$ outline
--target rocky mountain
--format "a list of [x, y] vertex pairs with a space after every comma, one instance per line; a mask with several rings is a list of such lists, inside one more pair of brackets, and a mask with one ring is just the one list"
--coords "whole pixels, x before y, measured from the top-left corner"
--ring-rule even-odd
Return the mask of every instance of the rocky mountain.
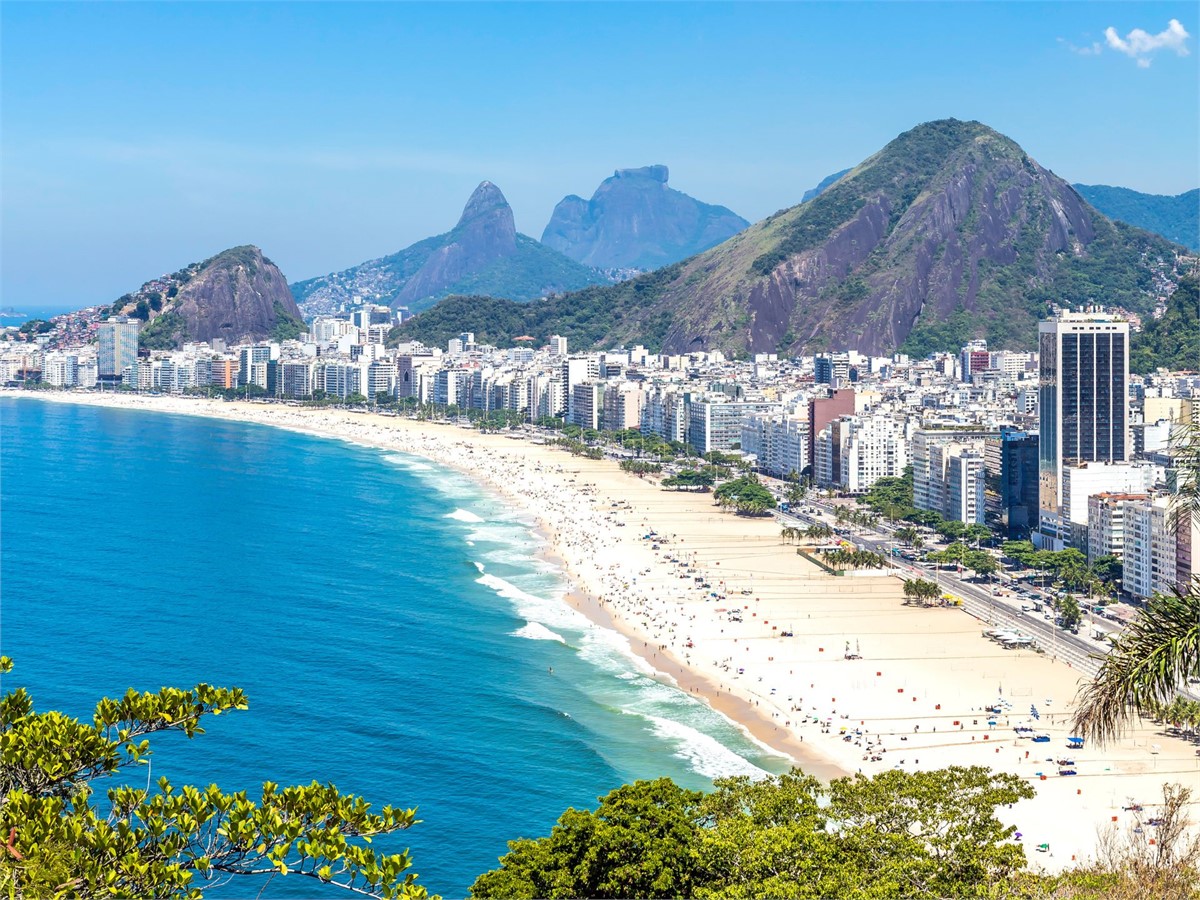
[[703, 203], [668, 186], [669, 169], [664, 164], [616, 171], [613, 176], [603, 181], [589, 201], [571, 194], [558, 203], [542, 236], [542, 243], [581, 263], [603, 269], [653, 269], [684, 259], [718, 244], [747, 227], [749, 223], [726, 208]]
[[420, 310], [453, 293], [482, 293], [521, 301], [610, 281], [603, 274], [580, 264], [516, 231], [512, 210], [498, 186], [484, 180], [472, 193], [456, 226], [450, 232], [423, 240], [394, 254], [335, 273], [291, 285], [300, 305], [311, 312], [330, 312], [356, 302], [368, 301]]
[[1200, 251], [1200, 188], [1174, 196], [1147, 194], [1120, 187], [1074, 184], [1076, 191], [1094, 207], [1109, 217], [1161, 235], [1194, 251]]
[[[900, 348], [916, 354], [959, 347], [967, 338], [986, 337], [992, 347], [1029, 349], [1035, 345], [1036, 323], [1053, 302], [1067, 307], [1099, 302], [1150, 315], [1163, 286], [1174, 278], [1179, 248], [1159, 236], [1110, 220], [1089, 206], [1066, 182], [1040, 166], [1012, 140], [979, 123], [949, 119], [923, 124], [901, 135], [812, 200], [775, 214], [698, 256], [621, 284], [582, 291], [522, 311], [480, 300], [453, 300], [415, 320], [405, 333], [441, 342], [444, 329], [473, 330], [495, 341], [524, 333], [540, 337], [562, 333], [577, 347], [639, 341], [669, 353], [718, 348], [731, 353], [762, 352], [811, 353], [829, 348], [884, 355]], [[518, 330], [496, 335], [507, 321]]]
[[200, 263], [194, 263], [176, 272], [147, 282], [139, 289], [118, 299], [111, 308], [111, 314], [135, 316], [146, 322], [139, 335], [139, 344], [154, 349], [177, 347], [188, 341], [209, 341], [215, 338], [225, 339], [231, 345], [240, 341], [272, 338], [282, 340], [294, 337], [305, 330], [303, 319], [281, 271], [254, 246], [246, 245], [228, 249]]
[[826, 177], [814, 188], [805, 191], [801, 198], [801, 203], [808, 202], [823, 193], [840, 179], [851, 171], [850, 169], [845, 169]]

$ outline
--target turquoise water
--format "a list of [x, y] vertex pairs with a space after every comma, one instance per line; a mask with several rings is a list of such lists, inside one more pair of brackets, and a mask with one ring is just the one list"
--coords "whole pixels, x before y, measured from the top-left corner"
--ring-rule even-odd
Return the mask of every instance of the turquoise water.
[[[18, 666], [3, 686], [29, 688], [39, 709], [56, 708], [87, 718], [98, 696], [202, 681], [245, 688], [251, 709], [209, 721], [208, 733], [191, 742], [171, 737], [157, 741], [152, 777], [255, 791], [266, 778], [285, 784], [325, 780], [379, 803], [419, 807], [420, 823], [388, 847], [410, 847], [422, 884], [449, 897], [464, 895], [475, 876], [493, 866], [509, 839], [545, 835], [566, 806], [593, 806], [597, 796], [629, 780], [666, 775], [695, 788], [725, 774], [781, 771], [784, 765], [707, 707], [644, 673], [618, 636], [592, 626], [560, 599], [565, 585], [558, 571], [535, 557], [539, 542], [526, 523], [465, 478], [415, 458], [264, 427], [174, 415], [0, 398], [0, 548], [1, 648]], [[312, 895], [316, 883], [296, 878], [272, 883], [274, 896]]]

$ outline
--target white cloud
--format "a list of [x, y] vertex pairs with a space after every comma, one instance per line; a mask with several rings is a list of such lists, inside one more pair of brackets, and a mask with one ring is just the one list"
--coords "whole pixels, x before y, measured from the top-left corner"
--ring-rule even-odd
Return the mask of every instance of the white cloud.
[[1108, 27], [1105, 32], [1107, 46], [1136, 60], [1137, 64], [1140, 68], [1148, 68], [1151, 63], [1151, 57], [1160, 50], [1171, 50], [1181, 57], [1190, 54], [1187, 45], [1190, 35], [1177, 19], [1171, 19], [1166, 29], [1157, 34], [1151, 34], [1141, 29], [1133, 29], [1123, 39], [1113, 26]]
[[1064, 38], [1060, 37], [1055, 40], [1071, 52], [1078, 55], [1085, 56], [1091, 56], [1098, 55], [1102, 52], [1103, 48], [1102, 44], [1097, 41], [1081, 46], [1074, 43]]

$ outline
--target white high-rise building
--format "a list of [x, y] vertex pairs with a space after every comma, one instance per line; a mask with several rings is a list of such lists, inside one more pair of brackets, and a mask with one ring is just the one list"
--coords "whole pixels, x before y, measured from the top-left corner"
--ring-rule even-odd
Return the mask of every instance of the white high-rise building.
[[1140, 503], [1149, 499], [1149, 495], [1109, 492], [1104, 492], [1088, 497], [1088, 545], [1087, 549], [1089, 565], [1104, 556], [1113, 556], [1123, 559], [1125, 548], [1125, 514], [1128, 502]]
[[1062, 500], [1056, 525], [1061, 538], [1053, 539], [1043, 536], [1043, 545], [1048, 549], [1060, 549], [1071, 546], [1086, 552], [1088, 548], [1089, 497], [1106, 492], [1127, 493], [1150, 493], [1164, 478], [1164, 469], [1149, 463], [1116, 463], [1091, 462], [1065, 466], [1061, 468], [1062, 485]]
[[79, 372], [79, 360], [75, 354], [56, 352], [46, 353], [43, 362], [43, 381], [48, 384], [59, 387], [73, 387], [77, 385]]
[[558, 414], [566, 413], [569, 420], [574, 421], [574, 387], [585, 382], [598, 380], [600, 376], [600, 360], [598, 355], [565, 358], [562, 362], [562, 393], [567, 405]]
[[1125, 590], [1138, 597], [1148, 598], [1157, 593], [1169, 593], [1175, 584], [1176, 566], [1176, 539], [1169, 525], [1169, 500], [1165, 495], [1138, 501], [1129, 501], [1124, 504], [1124, 544], [1122, 585]]

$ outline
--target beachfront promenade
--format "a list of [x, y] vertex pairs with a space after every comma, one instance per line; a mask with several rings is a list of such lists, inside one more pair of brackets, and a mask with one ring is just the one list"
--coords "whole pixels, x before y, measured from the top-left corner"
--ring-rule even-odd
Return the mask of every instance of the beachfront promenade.
[[[1165, 782], [1200, 783], [1200, 762], [1194, 746], [1146, 722], [1111, 747], [1068, 750], [1070, 710], [1081, 676], [1095, 664], [1064, 643], [1058, 659], [1030, 650], [1008, 650], [982, 636], [987, 618], [1012, 615], [968, 595], [963, 608], [921, 608], [904, 605], [901, 578], [889, 574], [831, 577], [782, 541], [776, 520], [740, 517], [717, 509], [710, 495], [665, 491], [654, 481], [621, 472], [615, 462], [574, 457], [552, 446], [440, 424], [334, 410], [191, 399], [57, 394], [48, 399], [187, 413], [267, 424], [418, 455], [454, 468], [487, 485], [529, 516], [547, 539], [547, 555], [560, 563], [577, 589], [566, 599], [603, 627], [615, 627], [659, 673], [742, 724], [753, 736], [822, 778], [900, 768], [910, 771], [957, 765], [985, 765], [1030, 779], [1038, 795], [1003, 813], [1020, 830], [1034, 862], [1058, 868], [1094, 852], [1097, 828], [1129, 824], [1131, 801], [1151, 809]], [[1030, 724], [1048, 738], [1038, 744], [1013, 729]], [[1020, 631], [1025, 622], [1002, 621]]]

